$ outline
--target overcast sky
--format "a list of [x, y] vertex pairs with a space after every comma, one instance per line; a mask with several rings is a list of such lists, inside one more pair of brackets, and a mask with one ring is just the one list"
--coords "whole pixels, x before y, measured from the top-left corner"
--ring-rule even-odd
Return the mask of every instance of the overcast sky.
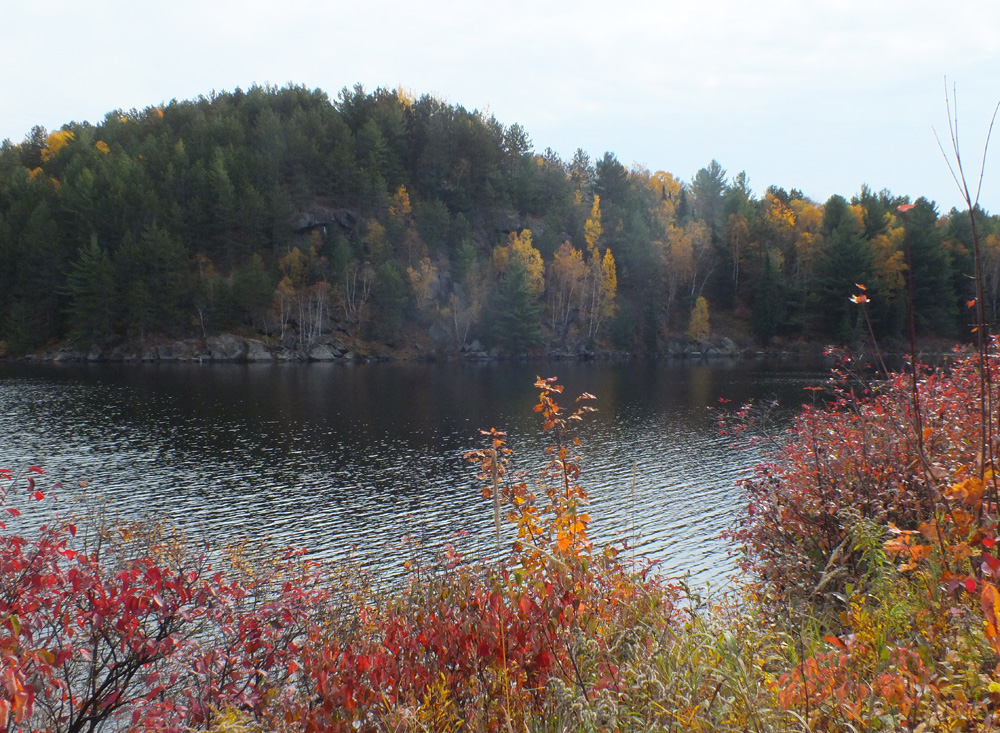
[[[34, 124], [53, 130], [69, 120], [99, 122], [109, 110], [137, 108], [258, 83], [296, 83], [325, 90], [333, 100], [343, 86], [404, 87], [418, 95], [430, 93], [450, 103], [492, 112], [503, 124], [521, 123], [539, 153], [549, 146], [567, 160], [579, 146], [596, 159], [611, 150], [626, 166], [637, 164], [687, 180], [714, 158], [733, 175], [744, 169], [758, 195], [770, 184], [799, 189], [820, 203], [836, 192], [850, 198], [862, 185], [937, 201], [942, 212], [961, 203], [931, 128], [949, 144], [944, 81], [957, 85], [959, 124], [967, 172], [976, 184], [988, 124], [1000, 96], [1000, 4], [996, 0], [883, 2], [876, 0], [773, 0], [764, 4], [745, 0], [575, 0], [571, 2], [512, 0], [502, 3], [376, 0], [287, 0], [55, 1], [7, 0], [0, 8], [0, 138], [20, 142]], [[990, 213], [1000, 213], [1000, 124], [979, 201]]]

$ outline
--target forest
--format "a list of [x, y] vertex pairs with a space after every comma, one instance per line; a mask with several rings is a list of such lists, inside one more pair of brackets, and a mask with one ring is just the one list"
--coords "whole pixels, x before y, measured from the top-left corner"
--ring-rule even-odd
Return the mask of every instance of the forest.
[[754, 196], [744, 172], [732, 177], [714, 160], [688, 181], [623, 165], [610, 152], [594, 163], [580, 150], [568, 164], [549, 151], [536, 156], [525, 131], [476, 112], [395, 91], [344, 90], [334, 104], [322, 93], [294, 86], [240, 91], [107, 116], [100, 126], [73, 123], [0, 148], [0, 314], [6, 351], [15, 355], [67, 340], [88, 343], [242, 331], [302, 346], [335, 332], [389, 346], [425, 339], [443, 351], [480, 339], [499, 352], [613, 348], [656, 353], [671, 339], [703, 340], [713, 329], [768, 345], [813, 340], [895, 339], [918, 336], [977, 341], [934, 369], [909, 358], [904, 371], [875, 378], [841, 351], [829, 379], [785, 429], [774, 429], [765, 406], [748, 403], [719, 414], [719, 429], [741, 447], [761, 447], [763, 461], [740, 483], [745, 503], [728, 536], [740, 571], [724, 592], [693, 588], [687, 578], [666, 578], [624, 542], [596, 543], [578, 425], [594, 409], [588, 392], [570, 401], [555, 377], [536, 379], [542, 446], [525, 465], [500, 429], [480, 430], [481, 446], [465, 454], [497, 536], [493, 559], [468, 559], [450, 544], [431, 557], [401, 551], [406, 580], [388, 585], [354, 561], [319, 561], [303, 548], [274, 548], [250, 525], [246, 540], [222, 547], [151, 518], [125, 520], [93, 503], [32, 525], [34, 507], [57, 499], [63, 483], [43, 465], [0, 466], [0, 732], [106, 730], [233, 733], [276, 731], [996, 731], [1000, 694], [1000, 487], [997, 466], [1000, 355], [989, 327], [995, 323], [1000, 276], [1000, 227], [985, 211], [939, 213], [932, 202], [869, 189], [819, 204], [774, 186]]
[[[971, 338], [970, 300], [974, 298], [971, 222], [967, 212], [938, 212], [935, 202], [868, 188], [819, 203], [775, 185], [756, 195], [745, 172], [731, 175], [714, 159], [687, 181], [666, 171], [624, 166], [611, 151], [594, 160], [581, 148], [566, 162], [550, 149], [536, 153], [526, 130], [480, 112], [400, 90], [344, 88], [334, 101], [318, 89], [260, 86], [137, 110], [109, 112], [100, 124], [70, 122], [53, 133], [36, 126], [20, 144], [5, 140], [0, 148], [0, 335], [7, 353], [18, 356], [60, 342], [113, 344], [161, 335], [178, 338], [240, 331], [307, 348], [328, 333], [391, 347], [419, 342], [443, 353], [477, 340], [501, 354], [608, 349], [656, 354], [674, 339], [703, 340], [713, 333], [765, 347], [803, 342], [848, 343], [871, 334], [882, 341], [900, 338], [906, 323], [905, 272], [912, 267], [916, 335], [956, 341]], [[995, 322], [1000, 298], [1000, 219], [977, 209], [988, 319]], [[849, 299], [865, 286], [867, 313]]]

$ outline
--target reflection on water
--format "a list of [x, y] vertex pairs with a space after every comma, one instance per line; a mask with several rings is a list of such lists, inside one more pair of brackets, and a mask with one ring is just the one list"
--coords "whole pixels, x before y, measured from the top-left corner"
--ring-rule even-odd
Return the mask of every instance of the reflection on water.
[[815, 366], [725, 361], [710, 363], [491, 363], [342, 365], [0, 365], [0, 468], [39, 463], [65, 484], [60, 493], [61, 512], [76, 506], [79, 481], [89, 481], [88, 493], [108, 499], [124, 517], [158, 516], [221, 541], [265, 534], [325, 557], [341, 557], [355, 548], [360, 559], [398, 573], [398, 543], [406, 535], [433, 549], [450, 540], [475, 556], [490, 552], [493, 511], [480, 495], [463, 453], [479, 446], [479, 428], [507, 429], [520, 467], [540, 466], [543, 441], [535, 412], [534, 376], [559, 375], [567, 402], [584, 390], [596, 394], [598, 411], [580, 427], [585, 483], [592, 496], [593, 533], [603, 539], [628, 538], [639, 552], [659, 559], [668, 573], [690, 571], [696, 580], [719, 579], [732, 567], [728, 545], [718, 537], [737, 514], [741, 498], [735, 483], [760, 456], [719, 435], [710, 407], [723, 400], [779, 399], [789, 416], [823, 375]]

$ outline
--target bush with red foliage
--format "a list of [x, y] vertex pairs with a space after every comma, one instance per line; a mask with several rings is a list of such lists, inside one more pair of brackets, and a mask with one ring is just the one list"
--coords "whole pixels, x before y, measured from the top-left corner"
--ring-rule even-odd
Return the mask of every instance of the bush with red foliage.
[[[748, 507], [732, 537], [743, 547], [743, 570], [767, 582], [769, 590], [785, 597], [809, 598], [816, 592], [841, 590], [864, 574], [864, 559], [852, 546], [851, 529], [861, 519], [913, 531], [946, 506], [949, 480], [982, 464], [982, 430], [979, 405], [981, 369], [976, 355], [956, 353], [945, 368], [918, 370], [916, 397], [909, 374], [898, 374], [881, 383], [856, 379], [847, 369], [836, 370], [828, 385], [830, 401], [820, 406], [806, 406], [785, 433], [779, 447], [744, 484]], [[994, 371], [1000, 363], [995, 350], [989, 358]], [[998, 404], [994, 387], [991, 404]]]
[[[84, 541], [72, 523], [56, 523], [29, 537], [3, 532], [0, 544], [0, 730], [90, 731], [109, 723], [138, 730], [183, 731], [192, 726], [209, 725], [216, 710], [227, 707], [260, 712], [264, 703], [287, 683], [291, 663], [311, 618], [328, 595], [317, 584], [314, 569], [293, 554], [271, 567], [271, 577], [285, 578], [280, 594], [271, 592], [270, 583], [238, 581], [214, 567], [206, 553], [193, 553], [177, 536], [157, 537], [157, 544], [137, 543], [144, 552], [122, 554], [109, 529]], [[18, 478], [4, 470], [5, 494]]]

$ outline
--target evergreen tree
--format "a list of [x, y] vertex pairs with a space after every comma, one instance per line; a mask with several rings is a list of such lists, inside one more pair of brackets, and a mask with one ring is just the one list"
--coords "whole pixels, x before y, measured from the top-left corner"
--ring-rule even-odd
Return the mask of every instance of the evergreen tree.
[[497, 297], [496, 320], [494, 327], [494, 337], [501, 348], [508, 354], [522, 354], [539, 346], [542, 341], [540, 327], [542, 308], [531, 292], [526, 270], [519, 260], [513, 258], [507, 270], [506, 277], [502, 283]]
[[763, 265], [754, 294], [751, 316], [751, 327], [758, 343], [766, 345], [777, 335], [783, 319], [784, 307], [784, 283], [780, 275], [774, 267], [771, 261], [771, 257], [766, 254], [762, 257]]
[[950, 261], [947, 252], [942, 248], [941, 233], [937, 226], [937, 213], [934, 205], [922, 196], [915, 202], [914, 207], [906, 215], [906, 232], [912, 265], [914, 319], [917, 333], [953, 336], [957, 314], [957, 297], [952, 287]]
[[113, 264], [107, 252], [98, 244], [97, 237], [93, 234], [88, 245], [79, 251], [76, 261], [71, 264], [67, 277], [66, 293], [69, 298], [68, 312], [72, 337], [79, 339], [104, 339], [111, 336], [115, 310], [114, 306], [116, 293]]
[[409, 298], [409, 291], [406, 278], [400, 265], [394, 259], [379, 264], [375, 272], [375, 283], [372, 296], [378, 309], [378, 318], [372, 322], [375, 337], [393, 346], [400, 338], [404, 321], [404, 314]]
[[828, 209], [824, 213], [823, 229], [828, 231], [826, 238], [826, 249], [817, 267], [814, 311], [818, 327], [822, 333], [840, 340], [848, 340], [858, 337], [861, 324], [858, 308], [848, 300], [857, 290], [856, 283], [869, 286], [874, 282], [873, 253], [854, 214], [847, 206], [842, 197], [834, 196], [827, 205]]
[[263, 326], [264, 317], [271, 302], [274, 288], [267, 273], [262, 259], [259, 254], [254, 254], [245, 266], [236, 271], [233, 278], [232, 295], [235, 307], [238, 308], [245, 323], [254, 326]]

